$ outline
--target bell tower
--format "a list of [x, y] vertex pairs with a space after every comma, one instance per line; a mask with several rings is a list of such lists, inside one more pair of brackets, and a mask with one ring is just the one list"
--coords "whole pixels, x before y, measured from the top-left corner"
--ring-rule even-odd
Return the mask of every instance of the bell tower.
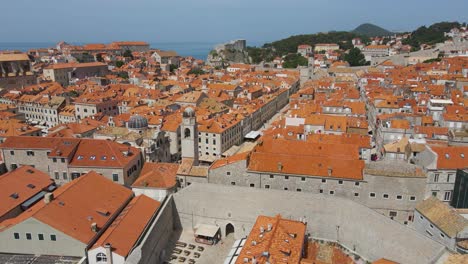
[[193, 158], [194, 162], [193, 165], [198, 165], [199, 154], [198, 145], [198, 134], [196, 118], [194, 108], [188, 107], [184, 110], [183, 115], [181, 129], [181, 140], [182, 158]]

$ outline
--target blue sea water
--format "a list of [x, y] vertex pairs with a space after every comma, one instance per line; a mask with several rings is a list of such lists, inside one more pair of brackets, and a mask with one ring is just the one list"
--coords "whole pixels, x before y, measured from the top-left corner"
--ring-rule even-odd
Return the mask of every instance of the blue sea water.
[[[152, 48], [164, 50], [175, 50], [179, 55], [184, 56], [191, 56], [195, 58], [205, 60], [210, 50], [211, 50], [220, 42], [162, 42], [154, 43], [150, 42], [151, 49]], [[15, 50], [26, 51], [30, 49], [43, 48], [55, 47], [56, 43], [54, 42], [0, 42], [0, 50]], [[263, 44], [263, 42], [248, 42], [248, 45], [255, 46], [259, 46]], [[86, 43], [70, 43], [76, 45], [82, 45]]]

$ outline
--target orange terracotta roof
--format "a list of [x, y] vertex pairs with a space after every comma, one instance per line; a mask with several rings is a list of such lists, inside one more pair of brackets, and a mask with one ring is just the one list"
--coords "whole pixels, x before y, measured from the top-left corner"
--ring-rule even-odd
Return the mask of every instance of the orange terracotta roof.
[[54, 64], [47, 67], [44, 69], [61, 69], [72, 68], [89, 67], [106, 66], [107, 68], [107, 64], [99, 62], [91, 62], [87, 63], [64, 63]]
[[[244, 263], [244, 258], [248, 258], [250, 263], [254, 257], [257, 264], [276, 263], [300, 263], [302, 256], [302, 250], [304, 246], [304, 241], [306, 229], [306, 224], [301, 222], [282, 218], [279, 214], [277, 217], [258, 216], [256, 222], [247, 238], [246, 242], [239, 255], [236, 264], [240, 264]], [[268, 252], [268, 257], [263, 254], [264, 252]]]
[[146, 162], [143, 167], [140, 175], [138, 179], [133, 183], [132, 187], [140, 187], [155, 188], [168, 189], [173, 188], [176, 184], [176, 176], [179, 166], [178, 164], [172, 163], [154, 163]]
[[160, 202], [154, 200], [144, 195], [142, 195], [133, 198], [131, 202], [127, 205], [91, 248], [92, 249], [99, 247], [104, 247], [107, 243], [111, 244], [113, 252], [120, 255], [120, 256], [127, 257], [133, 247], [150, 221], [152, 217], [160, 206]]
[[459, 169], [468, 168], [468, 146], [448, 146], [446, 147], [432, 146], [431, 149], [438, 154], [437, 165], [437, 169]]
[[230, 164], [238, 162], [244, 160], [246, 160], [249, 154], [248, 152], [244, 152], [242, 153], [236, 154], [232, 156], [217, 160], [211, 165], [210, 170], [212, 169], [216, 169]]
[[119, 212], [120, 208], [128, 202], [133, 195], [132, 191], [116, 183], [93, 171], [84, 175], [59, 188], [53, 193], [54, 197], [50, 203], [38, 202], [32, 207], [15, 218], [4, 221], [0, 224], [0, 231], [24, 221], [29, 218], [33, 218], [86, 244], [88, 244], [97, 234], [91, 230], [91, 223], [96, 223], [98, 228], [102, 228]]
[[0, 200], [2, 201], [0, 204], [0, 218], [38, 193], [44, 190], [49, 186], [54, 184], [53, 180], [51, 180], [49, 175], [29, 166], [22, 166], [14, 170], [2, 175], [0, 178]]
[[360, 160], [345, 160], [327, 157], [311, 156], [303, 156], [299, 154], [293, 155], [271, 154], [272, 153], [253, 152], [250, 157], [250, 160], [248, 168], [251, 171], [266, 173], [274, 173], [307, 176], [338, 178], [353, 180], [363, 180], [363, 175], [364, 161]]

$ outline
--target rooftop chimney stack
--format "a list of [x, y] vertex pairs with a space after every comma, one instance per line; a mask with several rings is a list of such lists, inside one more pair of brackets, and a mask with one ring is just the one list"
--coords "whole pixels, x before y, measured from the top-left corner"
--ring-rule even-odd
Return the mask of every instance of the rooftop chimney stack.
[[280, 162], [278, 162], [278, 171], [282, 171], [283, 167], [282, 163]]
[[47, 204], [48, 204], [54, 199], [53, 194], [54, 193], [46, 193], [44, 197], [44, 203]]
[[98, 231], [98, 228], [97, 223], [93, 222], [91, 225], [91, 230], [95, 233], [99, 232]]
[[106, 243], [104, 246], [104, 247], [106, 251], [107, 260], [107, 264], [113, 264], [112, 249], [112, 247], [110, 243]]

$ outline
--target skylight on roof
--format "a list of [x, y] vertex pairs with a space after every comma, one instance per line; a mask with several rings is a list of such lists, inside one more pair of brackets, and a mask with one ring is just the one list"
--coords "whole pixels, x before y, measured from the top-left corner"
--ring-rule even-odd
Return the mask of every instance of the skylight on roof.
[[92, 160], [95, 160], [97, 158], [95, 157], [97, 156], [94, 155], [90, 156], [91, 161]]
[[111, 160], [116, 160], [115, 156], [111, 156]]
[[34, 184], [28, 184], [27, 187], [33, 189], [36, 187]]
[[107, 160], [107, 156], [101, 156], [101, 160]]
[[82, 160], [84, 157], [81, 155], [80, 154], [77, 158], [78, 160]]
[[18, 199], [19, 197], [18, 193], [14, 193], [9, 196], [14, 199]]
[[462, 153], [460, 154], [461, 158], [464, 158], [465, 157], [464, 153]]
[[447, 152], [445, 155], [446, 160], [447, 159], [451, 158], [450, 157], [450, 156]]

